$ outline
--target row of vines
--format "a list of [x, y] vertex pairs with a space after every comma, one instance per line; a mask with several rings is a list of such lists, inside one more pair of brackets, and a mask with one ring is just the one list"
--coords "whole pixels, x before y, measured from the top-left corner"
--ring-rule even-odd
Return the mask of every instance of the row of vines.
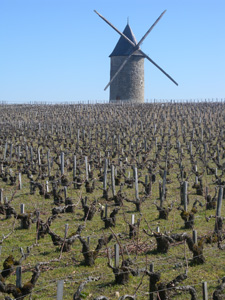
[[179, 299], [209, 299], [220, 300], [225, 298], [225, 236], [224, 225], [225, 207], [223, 203], [225, 198], [225, 103], [173, 103], [137, 104], [13, 105], [1, 104], [0, 109], [0, 292], [0, 298], [5, 300], [16, 299], [88, 299], [92, 300], [117, 299], [148, 299], [152, 300]]

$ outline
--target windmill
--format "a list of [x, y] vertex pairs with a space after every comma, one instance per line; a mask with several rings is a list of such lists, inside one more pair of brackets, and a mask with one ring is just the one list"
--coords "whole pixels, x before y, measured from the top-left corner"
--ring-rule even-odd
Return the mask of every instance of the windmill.
[[111, 61], [110, 77], [110, 81], [103, 90], [106, 90], [110, 85], [110, 102], [114, 102], [115, 100], [128, 101], [143, 103], [144, 101], [144, 59], [146, 58], [171, 80], [174, 84], [178, 85], [176, 81], [157, 64], [146, 54], [140, 49], [140, 46], [151, 31], [161, 18], [165, 14], [166, 10], [162, 12], [162, 13], [148, 30], [138, 43], [137, 42], [133, 33], [128, 23], [123, 32], [121, 32], [105, 18], [95, 10], [93, 11], [101, 18], [110, 26], [121, 36], [113, 51], [110, 55]]

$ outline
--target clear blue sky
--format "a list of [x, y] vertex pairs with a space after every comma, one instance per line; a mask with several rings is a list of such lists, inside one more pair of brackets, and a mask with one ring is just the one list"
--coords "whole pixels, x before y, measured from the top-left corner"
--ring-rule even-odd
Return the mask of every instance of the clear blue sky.
[[140, 48], [147, 54], [179, 83], [178, 87], [149, 62], [145, 59], [145, 99], [196, 99], [225, 98], [225, 0], [93, 0], [0, 0], [0, 101], [17, 102], [25, 102], [36, 101], [53, 102], [99, 100], [109, 100], [109, 90], [103, 90], [109, 80], [110, 64], [109, 56], [119, 39], [119, 35], [94, 13], [94, 8], [105, 17], [122, 32], [127, 24], [127, 18], [137, 40], [141, 38], [162, 12], [166, 9], [166, 13], [146, 39]]

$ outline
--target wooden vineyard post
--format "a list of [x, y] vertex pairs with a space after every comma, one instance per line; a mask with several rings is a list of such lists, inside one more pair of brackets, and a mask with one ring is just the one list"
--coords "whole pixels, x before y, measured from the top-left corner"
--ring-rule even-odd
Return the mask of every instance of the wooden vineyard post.
[[17, 152], [18, 156], [18, 161], [20, 161], [20, 154], [21, 156], [20, 149], [20, 144], [17, 149], [18, 149], [18, 154]]
[[46, 193], [49, 193], [49, 184], [47, 180], [46, 183]]
[[6, 140], [4, 152], [4, 157], [3, 158], [5, 162], [5, 159], [6, 161], [7, 151], [8, 144]]
[[22, 270], [21, 266], [18, 266], [16, 269], [16, 287], [20, 289], [22, 286]]
[[10, 159], [9, 160], [11, 164], [12, 157], [13, 145], [11, 142], [10, 149]]
[[198, 182], [198, 176], [195, 176], [195, 183], [197, 186]]
[[177, 142], [177, 150], [178, 154], [180, 154], [180, 150], [181, 146], [179, 139]]
[[131, 225], [134, 225], [135, 221], [135, 215], [133, 213], [131, 216]]
[[114, 246], [115, 258], [115, 268], [118, 268], [119, 266], [119, 244], [115, 244]]
[[33, 182], [34, 181], [30, 180], [30, 195], [31, 195], [34, 193], [33, 190], [34, 192], [33, 187]]
[[203, 300], [208, 300], [208, 293], [207, 286], [207, 282], [203, 282], [202, 284], [203, 294]]
[[116, 179], [117, 175], [117, 169], [118, 168], [114, 167], [114, 176]]
[[141, 132], [143, 132], [143, 124], [141, 120]]
[[219, 145], [217, 143], [217, 156], [218, 164], [220, 164], [220, 156]]
[[204, 135], [204, 131], [202, 126], [201, 128], [201, 140], [203, 143]]
[[[25, 204], [21, 204], [20, 207], [20, 214], [24, 214], [25, 212]], [[23, 226], [23, 220], [21, 220], [21, 229], [25, 228]]]
[[[154, 123], [154, 128], [153, 135], [157, 134], [156, 133], [157, 127], [157, 123]], [[157, 118], [156, 114], [155, 117], [156, 118]]]
[[218, 232], [219, 230], [218, 226], [219, 220], [219, 219], [221, 216], [222, 203], [223, 193], [223, 189], [220, 185], [219, 192], [217, 202], [216, 216], [215, 227], [215, 232]]
[[193, 240], [194, 244], [197, 244], [197, 231], [195, 230], [193, 230]]
[[88, 158], [89, 157], [85, 156], [85, 168], [86, 180], [88, 181], [89, 176], [88, 169]]
[[60, 155], [61, 159], [60, 161], [61, 167], [61, 175], [64, 175], [64, 152], [61, 152], [61, 157]]
[[51, 170], [50, 157], [50, 151], [48, 150], [47, 154], [47, 158], [48, 172], [48, 177], [52, 176], [51, 175]]
[[198, 170], [197, 165], [195, 165], [194, 168], [195, 172], [199, 171]]
[[111, 165], [111, 178], [112, 190], [112, 194], [114, 198], [115, 195], [115, 182], [114, 169], [114, 165]]
[[139, 200], [139, 196], [138, 183], [138, 176], [137, 169], [135, 166], [134, 170], [135, 184], [135, 196], [136, 200]]
[[223, 192], [223, 188], [221, 187], [220, 186], [219, 191], [217, 202], [217, 207], [216, 216], [219, 217], [221, 216], [222, 200]]
[[69, 225], [67, 224], [65, 224], [65, 232], [64, 239], [66, 239], [68, 231]]
[[76, 165], [77, 167], [76, 155], [74, 155], [73, 160], [73, 179], [75, 182], [76, 174]]
[[3, 204], [3, 189], [0, 189], [0, 204]]
[[30, 147], [30, 159], [32, 165], [33, 163], [33, 149], [31, 145]]
[[160, 200], [160, 207], [162, 208], [164, 200], [165, 200], [166, 196], [166, 177], [167, 173], [166, 169], [164, 170], [163, 181], [162, 190]]
[[20, 213], [23, 214], [24, 214], [25, 210], [25, 204], [21, 204], [20, 207]]
[[206, 163], [207, 151], [207, 144], [205, 142], [204, 147], [204, 160]]
[[[149, 277], [149, 300], [154, 300], [154, 294], [152, 290], [151, 292], [151, 279], [150, 278], [152, 277]], [[154, 272], [154, 263], [152, 263], [151, 262], [149, 271], [152, 273]]]
[[103, 197], [104, 197], [107, 191], [107, 176], [108, 162], [107, 158], [105, 159], [104, 168], [103, 183]]
[[79, 144], [80, 130], [81, 129], [78, 129], [77, 134], [77, 149], [79, 145]]
[[37, 151], [38, 159], [38, 165], [40, 168], [41, 164], [41, 160], [40, 153], [40, 149], [39, 147]]
[[57, 284], [57, 300], [63, 300], [63, 294], [64, 280], [59, 280]]
[[22, 187], [22, 180], [21, 173], [19, 173], [19, 188], [21, 191]]
[[183, 191], [182, 196], [182, 203], [184, 206], [184, 211], [187, 211], [187, 192], [188, 182], [186, 181], [184, 181], [182, 187]]

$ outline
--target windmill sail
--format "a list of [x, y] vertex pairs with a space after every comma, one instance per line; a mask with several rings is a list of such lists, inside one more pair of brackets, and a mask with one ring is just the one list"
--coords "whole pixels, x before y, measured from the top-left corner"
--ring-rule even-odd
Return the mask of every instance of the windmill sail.
[[[123, 77], [120, 77], [120, 79], [123, 79], [124, 76], [129, 80], [130, 80], [129, 72], [134, 73], [136, 68], [133, 65], [131, 68], [127, 67], [128, 63], [132, 65], [134, 61], [133, 57], [137, 56], [145, 58], [149, 61], [155, 66], [175, 84], [178, 85], [176, 81], [146, 54], [140, 49], [140, 46], [152, 30], [162, 17], [165, 14], [166, 10], [161, 13], [161, 14], [140, 40], [138, 44], [128, 24], [123, 32], [119, 30], [111, 23], [99, 13], [95, 10], [93, 11], [101, 18], [121, 36], [116, 46], [110, 56], [111, 58], [111, 71], [110, 82], [106, 85], [105, 90], [111, 85], [120, 74], [120, 73], [124, 73]], [[120, 58], [120, 65], [118, 65], [119, 59], [116, 64], [114, 59], [113, 65], [112, 62], [113, 57], [124, 57], [123, 61]], [[143, 76], [138, 74], [135, 80], [133, 80], [134, 84], [137, 85], [139, 79]], [[123, 89], [121, 82], [125, 80], [123, 80], [117, 80], [117, 85], [121, 85], [121, 89]], [[141, 65], [138, 61], [139, 65], [139, 69], [143, 74], [142, 68], [143, 62]], [[143, 83], [142, 85], [143, 80], [141, 78], [140, 85], [143, 90]], [[133, 84], [130, 81], [127, 85], [129, 91], [129, 84]], [[116, 100], [120, 98], [120, 96], [116, 96]], [[136, 86], [133, 88], [137, 90]], [[126, 67], [126, 73], [124, 70]], [[113, 86], [116, 87], [116, 85]]]

